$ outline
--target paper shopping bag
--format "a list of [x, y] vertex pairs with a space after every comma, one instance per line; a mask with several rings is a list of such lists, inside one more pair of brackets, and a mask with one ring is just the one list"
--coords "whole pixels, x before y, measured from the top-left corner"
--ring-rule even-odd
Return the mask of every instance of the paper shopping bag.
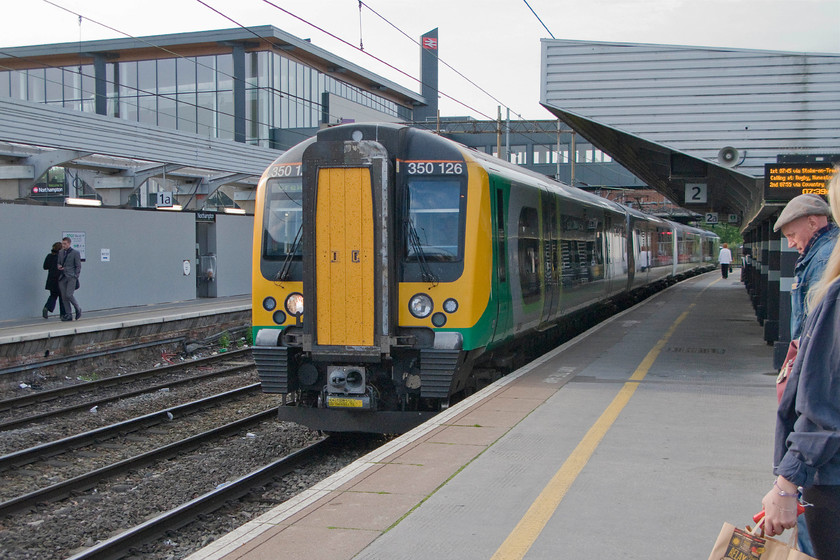
[[796, 530], [792, 531], [790, 542], [786, 543], [769, 537], [764, 537], [757, 534], [759, 528], [752, 532], [738, 528], [728, 523], [724, 523], [708, 560], [815, 560], [814, 558], [801, 552], [795, 548], [796, 538]]

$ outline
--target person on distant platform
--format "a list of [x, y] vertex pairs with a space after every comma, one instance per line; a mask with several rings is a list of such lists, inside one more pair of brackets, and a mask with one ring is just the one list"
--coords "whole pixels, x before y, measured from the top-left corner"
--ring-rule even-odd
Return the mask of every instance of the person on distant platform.
[[800, 255], [794, 267], [794, 279], [791, 289], [791, 340], [798, 338], [803, 324], [808, 312], [807, 305], [807, 298], [809, 290], [821, 277], [840, 233], [837, 226], [829, 221], [831, 210], [826, 202], [817, 195], [803, 194], [792, 199], [783, 210], [774, 226], [774, 231], [780, 230], [787, 239], [788, 247], [797, 249]]
[[722, 278], [727, 279], [732, 261], [732, 255], [727, 243], [723, 243], [719, 253], [718, 259], [721, 267]]
[[51, 253], [46, 256], [43, 265], [43, 269], [48, 271], [45, 289], [49, 290], [50, 294], [42, 312], [43, 319], [48, 319], [50, 313], [55, 311], [56, 301], [58, 301], [59, 314], [63, 316], [63, 300], [60, 293], [59, 280], [61, 273], [58, 269], [58, 254], [62, 247], [61, 242], [57, 242], [52, 245]]

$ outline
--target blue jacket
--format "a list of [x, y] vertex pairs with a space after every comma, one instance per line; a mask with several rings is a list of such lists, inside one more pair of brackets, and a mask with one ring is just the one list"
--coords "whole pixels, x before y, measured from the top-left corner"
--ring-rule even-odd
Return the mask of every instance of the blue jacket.
[[790, 327], [792, 340], [801, 336], [802, 324], [807, 314], [806, 301], [809, 290], [821, 277], [839, 234], [840, 230], [836, 225], [830, 223], [823, 231], [818, 233], [816, 237], [809, 245], [804, 255], [798, 259], [794, 269], [794, 279], [791, 289], [791, 323]]
[[782, 476], [798, 486], [827, 485], [840, 485], [840, 281], [835, 281], [822, 301], [810, 312], [803, 329], [799, 350], [778, 408], [775, 438], [774, 473]]

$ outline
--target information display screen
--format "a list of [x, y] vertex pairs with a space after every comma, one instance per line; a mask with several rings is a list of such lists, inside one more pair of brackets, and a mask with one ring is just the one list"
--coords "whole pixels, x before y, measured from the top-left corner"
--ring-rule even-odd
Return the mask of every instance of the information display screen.
[[827, 195], [827, 183], [834, 174], [834, 166], [827, 164], [765, 164], [764, 200], [768, 202], [786, 202], [801, 194], [815, 194], [823, 196]]

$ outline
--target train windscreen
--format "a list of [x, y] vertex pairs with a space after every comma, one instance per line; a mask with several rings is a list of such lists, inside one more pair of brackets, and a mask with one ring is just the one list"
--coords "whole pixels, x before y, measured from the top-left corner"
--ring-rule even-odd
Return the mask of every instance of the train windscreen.
[[302, 222], [302, 184], [300, 176], [291, 178], [275, 178], [269, 180], [266, 187], [263, 244], [263, 258], [267, 260], [283, 260], [290, 258], [300, 259], [302, 255], [301, 230]]
[[452, 262], [459, 261], [463, 258], [461, 228], [461, 219], [463, 204], [462, 182], [455, 180], [443, 180], [409, 179], [407, 192], [408, 230], [406, 237], [406, 260], [412, 262], [421, 259], [437, 262]]

